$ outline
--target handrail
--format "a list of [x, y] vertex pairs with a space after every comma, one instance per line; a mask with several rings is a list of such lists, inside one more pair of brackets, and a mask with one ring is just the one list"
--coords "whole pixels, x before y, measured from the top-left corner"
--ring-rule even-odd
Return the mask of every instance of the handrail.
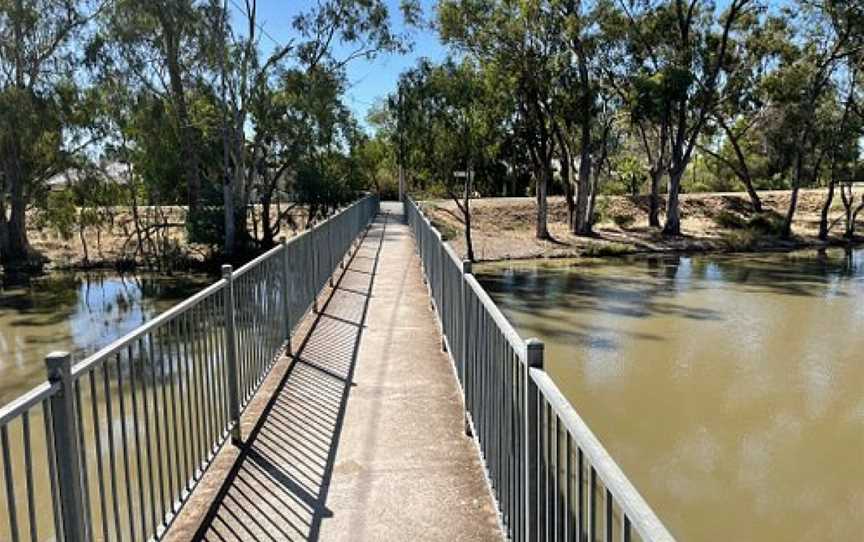
[[[223, 267], [223, 277], [74, 365], [68, 353], [54, 353], [46, 358], [47, 380], [0, 409], [0, 540], [62, 539], [71, 542], [95, 539], [161, 539], [226, 440], [241, 441], [239, 417], [282, 353], [290, 353], [293, 331], [310, 310], [316, 310], [319, 296], [378, 212], [378, 196], [367, 195], [310, 229], [268, 251], [234, 271], [230, 266]], [[45, 431], [33, 425], [39, 420]]]
[[643, 540], [659, 542], [672, 542], [674, 539], [641, 495], [570, 403], [545, 371], [531, 367], [528, 372], [549, 405], [555, 412], [587, 458], [589, 463], [595, 468], [604, 485], [616, 498], [617, 502]]
[[[543, 344], [535, 339], [524, 341], [471, 272], [470, 264], [463, 263], [414, 201], [407, 196], [403, 202], [409, 228], [415, 238], [425, 277], [446, 346], [464, 394], [467, 422], [484, 462], [505, 532], [512, 540], [573, 539], [596, 540], [601, 524], [607, 541], [616, 531], [625, 542], [633, 529], [647, 542], [673, 542], [672, 536], [543, 368]], [[603, 502], [603, 510], [598, 510], [598, 492]], [[598, 478], [605, 491], [599, 491]], [[621, 522], [615, 524], [616, 513]]]

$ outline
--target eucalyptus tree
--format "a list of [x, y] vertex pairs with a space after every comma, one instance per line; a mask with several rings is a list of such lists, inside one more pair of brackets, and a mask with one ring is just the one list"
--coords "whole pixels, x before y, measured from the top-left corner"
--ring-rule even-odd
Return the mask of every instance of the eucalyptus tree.
[[554, 180], [555, 164], [559, 139], [556, 135], [562, 103], [569, 90], [561, 85], [561, 70], [570, 68], [569, 50], [562, 41], [562, 19], [559, 13], [552, 9], [549, 2], [542, 1], [514, 2], [506, 0], [484, 0], [473, 2], [462, 0], [441, 0], [438, 5], [440, 34], [445, 43], [473, 56], [487, 70], [496, 88], [515, 97], [515, 105], [513, 129], [516, 136], [523, 142], [531, 163], [537, 201], [536, 238], [549, 239], [547, 194]]
[[[257, 0], [244, 0], [239, 18], [243, 21], [242, 28], [235, 29], [228, 24], [227, 5], [211, 10], [216, 14], [212, 28], [217, 30], [213, 50], [218, 60], [220, 85], [227, 113], [224, 122], [224, 185], [225, 253], [230, 255], [239, 244], [248, 240], [246, 211], [251, 193], [264, 194], [267, 213], [276, 181], [287, 176], [296, 176], [302, 165], [306, 180], [316, 177], [308, 175], [310, 162], [302, 163], [297, 152], [301, 140], [290, 141], [292, 131], [303, 130], [294, 120], [308, 113], [310, 122], [315, 120], [313, 111], [299, 112], [295, 109], [307, 106], [332, 113], [343, 108], [340, 101], [346, 86], [346, 66], [358, 59], [371, 59], [381, 54], [407, 50], [406, 37], [393, 31], [388, 6], [383, 0], [356, 2], [349, 0], [323, 0], [294, 16], [290, 22], [295, 34], [286, 42], [277, 44], [270, 54], [262, 54], [262, 37], [265, 33], [257, 19]], [[418, 14], [416, 0], [403, 0], [400, 6], [404, 18], [410, 25]], [[334, 130], [326, 129], [320, 133], [335, 135], [325, 142], [316, 137], [317, 146], [331, 152], [338, 142]], [[312, 103], [313, 95], [304, 101], [298, 93], [319, 91], [328, 104]], [[264, 243], [270, 243], [279, 223], [271, 224], [269, 215], [264, 232]]]
[[179, 132], [179, 149], [182, 157], [184, 194], [184, 203], [188, 204], [192, 216], [201, 206], [202, 170], [207, 165], [201, 156], [202, 134], [204, 128], [196, 120], [192, 110], [193, 95], [202, 85], [206, 85], [206, 77], [213, 67], [207, 64], [208, 30], [205, 5], [195, 0], [111, 0], [102, 20], [101, 34], [91, 49], [105, 65], [103, 69], [108, 74], [121, 74], [129, 80], [137, 92], [149, 94], [166, 103]]
[[[470, 202], [473, 192], [489, 185], [500, 172], [500, 158], [499, 153], [507, 107], [502, 107], [502, 96], [495, 86], [496, 79], [483, 71], [470, 59], [464, 59], [460, 62], [448, 58], [438, 66], [422, 59], [415, 68], [403, 74], [400, 81], [401, 106], [407, 111], [393, 111], [394, 115], [402, 119], [400, 128], [406, 153], [415, 178], [430, 189], [443, 191], [456, 204], [464, 230], [467, 258], [474, 261]], [[399, 101], [391, 100], [398, 108]]]
[[682, 180], [711, 113], [715, 110], [718, 90], [723, 80], [733, 76], [737, 66], [730, 62], [729, 52], [735, 41], [733, 35], [747, 32], [756, 19], [757, 4], [755, 0], [731, 0], [721, 9], [703, 0], [639, 0], [621, 4], [629, 25], [629, 43], [637, 48], [630, 53], [635, 61], [632, 90], [636, 119], [655, 119], [660, 123], [658, 143], [659, 168], [666, 168], [665, 160], [668, 147], [668, 188], [664, 234], [673, 236], [681, 233], [679, 202]]
[[88, 111], [81, 104], [85, 97], [82, 78], [77, 71], [81, 63], [81, 44], [89, 32], [91, 19], [103, 6], [98, 2], [63, 0], [0, 0], [0, 183], [2, 190], [0, 197], [0, 263], [7, 267], [41, 266], [43, 259], [30, 245], [27, 233], [27, 207], [46, 179], [64, 169], [70, 158], [90, 142], [86, 129]]
[[734, 68], [720, 81], [716, 106], [710, 112], [704, 136], [708, 143], [697, 145], [700, 151], [730, 170], [745, 187], [754, 212], [763, 213], [763, 205], [755, 186], [757, 176], [767, 174], [768, 158], [760, 151], [761, 133], [765, 127], [768, 108], [762, 85], [763, 78], [772, 71], [778, 60], [778, 52], [789, 37], [786, 31], [784, 18], [771, 16], [752, 21], [749, 31], [730, 35], [729, 57], [728, 61]]
[[861, 50], [862, 21], [864, 21], [864, 5], [843, 0], [798, 0], [781, 10], [791, 37], [782, 44], [779, 65], [765, 79], [765, 87], [774, 120], [768, 135], [775, 152], [789, 157], [792, 172], [790, 202], [784, 218], [781, 234], [785, 239], [792, 235], [792, 225], [796, 211], [800, 188], [807, 183], [815, 185], [827, 153], [825, 143], [830, 139], [825, 121], [837, 104], [838, 74], [844, 61]]

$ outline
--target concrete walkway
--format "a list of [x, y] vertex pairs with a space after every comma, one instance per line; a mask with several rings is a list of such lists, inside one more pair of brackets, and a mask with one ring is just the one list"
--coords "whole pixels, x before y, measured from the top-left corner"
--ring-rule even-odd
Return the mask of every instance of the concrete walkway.
[[440, 350], [440, 341], [410, 234], [400, 218], [385, 211], [401, 212], [401, 206], [386, 205], [318, 314], [307, 320], [293, 359], [283, 359], [244, 416], [244, 450], [226, 445], [168, 534], [172, 540], [395, 540], [501, 540], [497, 517], [473, 442], [464, 436], [460, 395], [448, 358]]

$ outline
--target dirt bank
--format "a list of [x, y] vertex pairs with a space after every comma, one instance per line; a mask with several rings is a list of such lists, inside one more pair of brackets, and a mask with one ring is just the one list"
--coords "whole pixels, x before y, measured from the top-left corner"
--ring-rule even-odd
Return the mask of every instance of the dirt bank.
[[[542, 241], [534, 237], [536, 206], [534, 198], [488, 198], [471, 201], [475, 258], [481, 262], [509, 259], [550, 258], [663, 252], [748, 251], [798, 248], [824, 245], [817, 237], [821, 210], [825, 197], [825, 190], [807, 190], [801, 192], [794, 227], [795, 238], [789, 241], [780, 240], [774, 231], [788, 205], [789, 191], [769, 191], [760, 193], [767, 214], [765, 219], [754, 219], [746, 193], [722, 193], [688, 194], [681, 196], [682, 237], [665, 238], [658, 229], [649, 227], [647, 215], [648, 197], [634, 198], [623, 196], [598, 197], [599, 222], [595, 227], [596, 234], [592, 237], [579, 237], [571, 234], [567, 226], [567, 208], [563, 197], [552, 197], [549, 201], [549, 230], [554, 240]], [[460, 213], [452, 201], [437, 200], [421, 203], [427, 213], [460, 254], [466, 254]], [[841, 221], [832, 228], [830, 243], [844, 243], [842, 236], [844, 226]], [[830, 215], [831, 223], [842, 216], [842, 205], [837, 196]], [[864, 224], [859, 222], [859, 231], [864, 232]]]
[[[190, 243], [185, 223], [187, 208], [179, 206], [139, 207], [138, 229], [129, 207], [115, 207], [99, 210], [106, 219], [98, 226], [85, 227], [82, 232], [77, 226], [70, 228], [70, 236], [63, 236], [54, 228], [44, 225], [44, 220], [40, 220], [39, 210], [28, 214], [28, 237], [33, 248], [48, 260], [46, 267], [51, 269], [112, 268], [143, 264], [156, 253], [173, 267], [183, 267], [203, 262], [211, 256], [211, 247], [201, 244]], [[297, 233], [296, 225], [305, 223], [305, 211], [299, 210], [291, 215], [296, 227], [285, 224], [280, 235], [292, 236]], [[260, 231], [261, 225], [250, 218], [249, 231]], [[139, 250], [139, 231], [142, 245], [149, 248], [145, 251]]]

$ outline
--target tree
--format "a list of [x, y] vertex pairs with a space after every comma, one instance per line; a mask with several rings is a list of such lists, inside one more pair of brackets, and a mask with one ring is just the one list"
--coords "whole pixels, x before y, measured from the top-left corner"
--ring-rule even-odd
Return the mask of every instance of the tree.
[[567, 89], [558, 85], [561, 65], [558, 61], [569, 54], [569, 50], [564, 50], [561, 38], [561, 19], [546, 2], [511, 2], [507, 1], [467, 2], [456, 0], [442, 0], [438, 5], [441, 39], [455, 47], [469, 52], [487, 69], [495, 87], [514, 96], [515, 107], [513, 128], [516, 136], [522, 141], [530, 162], [536, 190], [537, 205], [536, 238], [549, 239], [547, 194], [553, 182], [558, 138], [556, 134], [559, 110]]
[[31, 248], [27, 235], [27, 206], [44, 181], [64, 168], [68, 159], [87, 143], [86, 138], [73, 128], [83, 122], [76, 107], [80, 97], [79, 80], [74, 73], [81, 61], [75, 43], [82, 38], [92, 18], [101, 6], [91, 2], [60, 2], [48, 0], [1, 0], [0, 5], [0, 179], [3, 196], [0, 200], [0, 263], [7, 267], [40, 267], [45, 259]]
[[790, 238], [800, 189], [808, 178], [814, 185], [825, 157], [825, 113], [831, 110], [836, 86], [834, 77], [841, 62], [860, 48], [861, 22], [864, 18], [864, 8], [859, 4], [836, 0], [821, 0], [817, 2], [798, 0], [793, 6], [783, 11], [786, 24], [797, 32], [797, 39], [786, 41], [782, 46], [779, 66], [764, 80], [774, 118], [770, 136], [775, 151], [792, 157], [791, 168], [793, 172], [790, 202], [784, 218], [781, 234], [784, 238]]

